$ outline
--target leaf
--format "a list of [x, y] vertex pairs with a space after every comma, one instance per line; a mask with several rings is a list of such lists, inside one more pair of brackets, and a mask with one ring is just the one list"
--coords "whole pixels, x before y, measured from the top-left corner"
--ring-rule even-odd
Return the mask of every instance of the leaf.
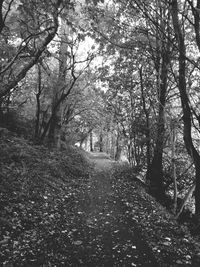
[[8, 243], [8, 239], [5, 239], [0, 241], [0, 245], [4, 245], [4, 244]]
[[81, 245], [83, 242], [80, 240], [76, 240], [78, 241], [74, 241], [73, 244], [76, 245]]
[[171, 243], [167, 241], [162, 243], [162, 244], [166, 246], [170, 246], [171, 244]]

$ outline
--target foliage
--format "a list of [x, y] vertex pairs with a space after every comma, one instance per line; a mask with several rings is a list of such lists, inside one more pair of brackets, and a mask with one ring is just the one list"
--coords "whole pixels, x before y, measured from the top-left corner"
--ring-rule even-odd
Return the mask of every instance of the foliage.
[[[176, 171], [179, 178], [182, 173], [187, 173], [187, 179], [178, 179], [178, 187], [180, 195], [192, 184], [196, 175], [195, 181], [199, 184], [199, 149], [196, 141], [199, 137], [199, 121], [197, 104], [199, 98], [196, 94], [195, 86], [199, 80], [199, 71], [196, 54], [199, 45], [198, 38], [199, 16], [192, 1], [185, 1], [185, 5], [179, 1], [171, 1], [177, 8], [178, 18], [175, 22], [169, 1], [150, 1], [132, 1], [128, 3], [120, 0], [113, 4], [109, 3], [89, 8], [89, 16], [93, 21], [92, 27], [94, 32], [92, 36], [99, 44], [99, 48], [105, 60], [103, 66], [99, 68], [101, 82], [107, 85], [106, 100], [107, 107], [113, 115], [116, 126], [114, 127], [122, 140], [123, 145], [130, 163], [134, 165], [141, 164], [147, 168], [146, 177], [152, 191], [156, 188], [160, 198], [165, 195], [165, 190], [172, 189], [171, 146], [170, 140], [173, 129], [169, 126], [174, 119], [174, 127], [180, 128], [176, 133]], [[196, 190], [196, 215], [199, 206], [199, 185]], [[194, 159], [194, 164], [187, 172], [187, 168]], [[184, 139], [187, 150], [181, 145]], [[182, 61], [176, 56], [177, 52], [182, 57]], [[185, 47], [180, 48], [180, 39]], [[181, 112], [187, 107], [183, 117]], [[191, 155], [191, 159], [186, 155], [187, 151]], [[185, 80], [184, 86], [179, 85]], [[179, 162], [184, 162], [180, 168]], [[181, 155], [182, 159], [177, 156]]]
[[[160, 199], [170, 196], [174, 201], [173, 212], [179, 214], [179, 208], [176, 204], [178, 197], [185, 198], [195, 182], [195, 213], [200, 215], [200, 171], [199, 128], [200, 122], [199, 99], [199, 58], [200, 44], [199, 29], [200, 21], [198, 1], [146, 1], [136, 0], [127, 2], [123, 0], [107, 1], [90, 0], [86, 1], [67, 0], [43, 1], [6, 0], [1, 2], [0, 17], [0, 78], [1, 82], [0, 95], [0, 125], [40, 145], [46, 145], [62, 150], [63, 144], [80, 145], [86, 144], [87, 149], [104, 151], [117, 161], [125, 158], [129, 163], [144, 174], [143, 179], [151, 192]], [[15, 180], [14, 171], [26, 174], [26, 165], [16, 165], [15, 159], [9, 168]], [[12, 154], [7, 141], [5, 150]], [[12, 182], [19, 189], [21, 183]], [[194, 213], [194, 205], [191, 208]]]

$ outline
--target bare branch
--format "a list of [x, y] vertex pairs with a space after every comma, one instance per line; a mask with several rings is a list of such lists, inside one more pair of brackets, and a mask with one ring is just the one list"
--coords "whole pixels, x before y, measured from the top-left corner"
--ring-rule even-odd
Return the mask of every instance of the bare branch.
[[4, 21], [2, 13], [3, 4], [4, 0], [0, 0], [0, 33], [1, 33], [4, 27]]
[[[13, 0], [11, 0], [8, 6], [8, 8], [4, 16], [3, 21], [3, 25], [5, 25], [5, 21], [7, 17], [9, 12], [10, 12], [12, 3], [15, 1]], [[2, 0], [1, 2], [3, 2]]]
[[[44, 33], [45, 32], [52, 30], [54, 30], [54, 27], [50, 27], [46, 29], [41, 32], [38, 33], [33, 35], [29, 35], [27, 38], [22, 41], [16, 54], [13, 58], [1, 72], [0, 70], [0, 75], [1, 75], [7, 71], [7, 70], [11, 68], [11, 67], [15, 62], [21, 53], [26, 48], [28, 44], [32, 39], [33, 38]], [[26, 43], [26, 44], [24, 47], [23, 44]]]

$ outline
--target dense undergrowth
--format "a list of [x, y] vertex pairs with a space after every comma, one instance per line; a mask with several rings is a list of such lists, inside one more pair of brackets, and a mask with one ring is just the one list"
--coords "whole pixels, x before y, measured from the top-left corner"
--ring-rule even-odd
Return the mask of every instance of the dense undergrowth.
[[1, 129], [0, 146], [0, 226], [0, 244], [1, 248], [0, 253], [0, 262], [5, 266], [39, 266], [44, 262], [48, 267], [48, 262], [57, 262], [62, 261], [59, 251], [55, 254], [56, 238], [60, 246], [67, 247], [68, 241], [57, 237], [65, 232], [69, 232], [67, 229], [69, 221], [73, 221], [73, 212], [76, 203], [79, 199], [79, 194], [88, 178], [91, 170], [91, 165], [88, 160], [84, 151], [68, 146], [63, 146], [62, 151], [52, 150], [42, 146], [35, 146], [24, 139], [18, 137], [4, 129]]

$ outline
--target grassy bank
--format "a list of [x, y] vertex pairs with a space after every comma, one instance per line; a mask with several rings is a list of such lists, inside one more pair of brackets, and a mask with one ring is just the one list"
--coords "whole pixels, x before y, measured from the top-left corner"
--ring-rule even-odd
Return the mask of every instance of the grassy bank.
[[[1, 130], [0, 147], [0, 226], [1, 224], [0, 233], [0, 262], [4, 264], [3, 266], [40, 266], [40, 264], [46, 262], [47, 266], [49, 261], [56, 262], [58, 257], [60, 259], [59, 250], [56, 254], [54, 249], [56, 245], [67, 247], [67, 241], [59, 238], [64, 231], [68, 232], [68, 224], [73, 224], [74, 213], [79, 197], [88, 178], [91, 167], [85, 152], [77, 148], [67, 146], [63, 146], [62, 151], [50, 150], [41, 146], [35, 146], [23, 139], [16, 137], [9, 132]], [[45, 261], [45, 255], [49, 257]]]

